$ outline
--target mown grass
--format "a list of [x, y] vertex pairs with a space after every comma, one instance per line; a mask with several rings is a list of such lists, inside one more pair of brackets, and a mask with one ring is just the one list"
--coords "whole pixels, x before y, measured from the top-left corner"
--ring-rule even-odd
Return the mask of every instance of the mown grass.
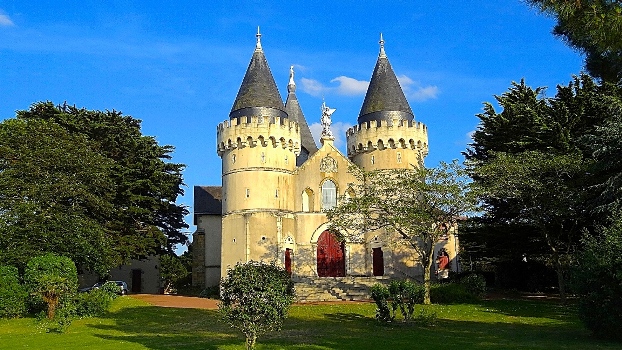
[[[520, 300], [490, 300], [476, 304], [436, 305], [429, 306], [439, 317], [434, 327], [425, 327], [399, 322], [380, 324], [374, 320], [375, 305], [369, 304], [294, 305], [282, 331], [259, 337], [258, 349], [440, 349], [457, 348], [461, 350], [476, 349], [620, 349], [622, 344], [593, 339], [577, 320], [575, 308], [560, 306], [553, 302]], [[75, 320], [65, 334], [47, 333], [30, 318], [0, 320], [0, 349], [210, 349], [244, 349], [243, 336], [220, 322], [216, 310], [167, 308], [155, 307], [127, 296], [117, 300], [105, 317]]]

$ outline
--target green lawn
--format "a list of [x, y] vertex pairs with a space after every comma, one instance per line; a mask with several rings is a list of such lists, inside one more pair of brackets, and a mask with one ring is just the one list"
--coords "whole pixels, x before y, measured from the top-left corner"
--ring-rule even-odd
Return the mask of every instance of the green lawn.
[[[260, 337], [257, 349], [460, 349], [622, 349], [622, 344], [593, 340], [579, 322], [572, 307], [562, 307], [550, 302], [518, 300], [493, 300], [474, 305], [434, 305], [429, 307], [439, 315], [436, 326], [427, 328], [399, 322], [389, 325], [378, 324], [373, 318], [375, 308], [374, 304], [293, 306], [283, 331]], [[0, 349], [188, 349], [244, 349], [243, 337], [219, 321], [217, 312], [213, 310], [183, 309], [154, 307], [129, 297], [124, 297], [116, 300], [110, 313], [106, 317], [76, 320], [65, 334], [48, 333], [38, 328], [32, 318], [0, 320]]]

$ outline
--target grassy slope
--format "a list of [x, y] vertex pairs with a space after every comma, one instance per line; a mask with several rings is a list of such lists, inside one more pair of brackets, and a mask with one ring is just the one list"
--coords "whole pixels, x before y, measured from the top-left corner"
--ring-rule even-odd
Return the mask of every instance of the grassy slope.
[[[439, 349], [457, 348], [461, 350], [474, 349], [620, 349], [622, 344], [592, 340], [575, 317], [573, 309], [546, 302], [496, 300], [483, 302], [479, 305], [434, 305], [430, 307], [440, 317], [436, 326], [427, 328], [399, 322], [388, 325], [378, 324], [373, 318], [375, 308], [373, 304], [293, 306], [283, 331], [259, 338], [259, 349], [408, 349], [412, 348]], [[129, 297], [118, 298], [107, 317], [76, 320], [65, 334], [49, 334], [36, 327], [32, 319], [0, 320], [0, 349], [128, 349], [243, 349], [243, 337], [220, 322], [215, 310], [182, 309], [154, 307]]]

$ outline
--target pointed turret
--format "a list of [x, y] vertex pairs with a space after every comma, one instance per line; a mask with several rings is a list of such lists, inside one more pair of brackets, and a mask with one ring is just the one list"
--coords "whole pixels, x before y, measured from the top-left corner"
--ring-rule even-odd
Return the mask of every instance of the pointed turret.
[[258, 28], [256, 47], [232, 108], [229, 117], [233, 119], [243, 116], [262, 116], [288, 118], [278, 90], [264, 54], [260, 41], [261, 35]]
[[285, 106], [285, 110], [288, 115], [290, 120], [298, 123], [299, 125], [301, 140], [301, 153], [297, 156], [296, 165], [298, 166], [305, 162], [308, 158], [316, 152], [318, 148], [314, 140], [299, 103], [295, 92], [296, 90], [296, 85], [294, 79], [294, 74], [293, 65], [290, 68], [290, 77], [287, 89], [288, 89], [288, 94]]
[[380, 53], [374, 70], [370, 82], [358, 119], [358, 124], [371, 121], [391, 120], [394, 118], [411, 121], [414, 119], [414, 115], [392, 68], [384, 49], [384, 41], [381, 33], [380, 40]]

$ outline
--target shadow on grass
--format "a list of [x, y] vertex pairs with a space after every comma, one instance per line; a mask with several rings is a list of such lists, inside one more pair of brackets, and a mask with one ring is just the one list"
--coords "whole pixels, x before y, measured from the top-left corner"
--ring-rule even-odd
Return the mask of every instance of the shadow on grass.
[[[571, 311], [551, 316], [551, 312], [557, 314], [557, 305], [526, 301], [512, 301], [497, 300], [484, 302], [469, 309], [488, 308], [493, 315], [486, 321], [472, 321], [440, 317], [435, 327], [422, 327], [412, 323], [395, 322], [390, 324], [380, 324], [373, 317], [373, 305], [355, 308], [345, 305], [336, 307], [311, 305], [295, 307], [285, 323], [282, 331], [264, 335], [258, 339], [258, 349], [408, 349], [412, 348], [437, 349], [459, 348], [463, 350], [472, 349], [581, 349], [597, 347], [601, 349], [619, 349], [620, 344], [603, 342], [592, 339], [573, 316]], [[217, 311], [211, 310], [164, 308], [152, 306], [126, 308], [105, 317], [114, 321], [112, 325], [90, 325], [96, 330], [95, 335], [103, 339], [136, 343], [150, 349], [244, 349], [244, 338], [240, 333], [220, 321]], [[540, 318], [552, 317], [555, 322], [529, 323], [529, 318]], [[495, 322], [497, 316], [505, 320]], [[459, 310], [450, 306], [446, 310]]]

